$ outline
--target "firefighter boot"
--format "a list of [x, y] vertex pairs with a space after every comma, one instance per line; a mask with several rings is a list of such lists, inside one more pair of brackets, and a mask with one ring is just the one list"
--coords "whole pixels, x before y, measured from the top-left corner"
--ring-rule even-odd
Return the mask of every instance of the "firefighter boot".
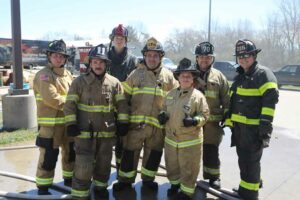
[[132, 188], [132, 184], [131, 183], [121, 182], [120, 181], [118, 182], [113, 184], [113, 190], [114, 192], [118, 192], [123, 190], [126, 189], [130, 189]]
[[172, 184], [171, 183], [171, 187], [167, 190], [167, 196], [170, 197], [175, 195], [175, 193], [176, 195], [180, 187], [179, 183], [178, 185]]
[[53, 195], [48, 191], [48, 187], [39, 187], [38, 190], [38, 195]]
[[210, 179], [209, 182], [210, 187], [214, 188], [215, 189], [220, 189], [221, 187], [220, 179], [218, 178], [214, 178], [216, 179]]
[[143, 181], [143, 186], [144, 186], [154, 191], [157, 191], [158, 189], [158, 183], [153, 181]]
[[97, 187], [94, 189], [95, 199], [108, 199], [109, 197], [109, 192], [108, 192], [107, 188], [102, 188], [104, 187], [99, 188]]
[[69, 179], [64, 179], [64, 185], [70, 187], [72, 187], [72, 178], [67, 178]]
[[192, 197], [189, 196], [182, 192], [180, 192], [175, 196], [175, 200], [192, 200]]

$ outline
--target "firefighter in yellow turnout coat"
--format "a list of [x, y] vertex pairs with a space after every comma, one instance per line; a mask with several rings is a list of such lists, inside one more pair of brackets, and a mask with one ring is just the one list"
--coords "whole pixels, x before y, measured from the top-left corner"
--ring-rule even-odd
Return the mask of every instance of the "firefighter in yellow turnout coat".
[[229, 86], [226, 77], [218, 70], [213, 67], [215, 57], [214, 52], [214, 47], [211, 43], [207, 42], [203, 42], [196, 46], [195, 51], [197, 65], [196, 66], [200, 73], [197, 79], [197, 83], [196, 88], [204, 93], [210, 110], [210, 116], [208, 121], [203, 128], [204, 132], [203, 155], [203, 179], [209, 179], [210, 186], [217, 189], [221, 187], [220, 178], [220, 170], [219, 147], [224, 133], [223, 128], [223, 122], [225, 118], [225, 114], [228, 110], [230, 98], [229, 95]]
[[143, 147], [142, 175], [143, 185], [155, 191], [158, 189], [158, 184], [154, 180], [161, 159], [164, 140], [164, 136], [161, 125], [159, 123], [157, 117], [163, 105], [163, 103], [166, 93], [178, 85], [171, 71], [162, 67], [161, 62], [164, 52], [160, 43], [154, 38], [150, 38], [143, 49], [142, 52], [144, 59], [138, 68], [132, 72], [123, 84], [125, 92], [129, 100], [131, 108], [130, 121], [130, 129], [123, 142], [124, 146], [123, 155], [121, 159], [121, 163], [119, 172], [118, 183], [114, 184], [114, 191], [119, 191], [129, 187], [135, 181], [140, 152]]
[[65, 129], [64, 114], [62, 110], [65, 103], [66, 96], [72, 81], [72, 77], [69, 71], [64, 68], [68, 55], [66, 52], [66, 46], [63, 40], [56, 40], [51, 42], [50, 42], [47, 50], [47, 54], [49, 62], [48, 66], [38, 72], [35, 77], [33, 87], [37, 103], [37, 113], [38, 117], [39, 133], [37, 137], [36, 144], [39, 148], [40, 152], [36, 176], [36, 184], [39, 189], [38, 192], [39, 195], [46, 195], [51, 193], [47, 189], [52, 185], [53, 181], [55, 168], [59, 152], [59, 145], [62, 149], [62, 164], [64, 183], [69, 186], [71, 185], [75, 155], [73, 148], [73, 143], [71, 139], [66, 136]]
[[88, 199], [91, 182], [92, 177], [95, 188], [94, 191], [95, 196], [101, 198], [108, 198], [109, 194], [107, 188], [111, 170], [112, 149], [116, 139], [116, 134], [121, 131], [127, 133], [128, 127], [128, 105], [125, 99], [122, 86], [118, 79], [106, 73], [107, 64], [111, 61], [107, 57], [107, 48], [102, 43], [89, 51], [89, 70], [87, 74], [82, 75], [75, 79], [71, 86], [64, 109], [66, 117], [67, 130], [68, 136], [75, 136], [75, 147], [76, 157], [71, 195], [76, 199]]
[[[193, 87], [194, 80], [199, 72], [191, 62], [189, 59], [184, 58], [180, 62], [178, 67], [174, 74], [178, 79], [181, 86], [169, 92], [166, 98], [165, 105], [165, 109], [161, 111], [158, 117], [161, 124], [165, 124], [166, 133], [165, 142], [165, 156], [167, 175], [172, 187], [168, 190], [168, 197], [176, 195], [175, 199], [191, 199], [194, 193], [196, 182], [200, 167], [200, 161], [202, 153], [202, 144], [203, 140], [202, 127], [208, 119], [209, 115], [209, 109], [204, 96], [202, 93]], [[180, 191], [178, 194], [177, 192], [180, 187]]]

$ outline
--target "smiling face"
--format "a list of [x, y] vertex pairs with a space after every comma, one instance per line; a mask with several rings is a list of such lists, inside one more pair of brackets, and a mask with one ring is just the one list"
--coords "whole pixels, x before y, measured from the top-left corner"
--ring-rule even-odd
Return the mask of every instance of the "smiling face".
[[161, 62], [161, 57], [159, 52], [157, 51], [146, 51], [144, 55], [146, 64], [150, 69], [154, 69], [158, 67]]
[[237, 56], [239, 65], [243, 68], [245, 72], [247, 72], [253, 64], [255, 61], [255, 59], [253, 55], [249, 54], [244, 54], [246, 55]]
[[194, 77], [192, 73], [190, 72], [181, 72], [178, 76], [178, 80], [180, 84], [180, 86], [182, 89], [186, 89], [192, 87], [194, 82]]
[[90, 64], [91, 68], [96, 75], [101, 75], [105, 73], [106, 69], [106, 64], [105, 60], [103, 60], [99, 58], [93, 58], [92, 57], [91, 62]]
[[207, 71], [209, 67], [210, 67], [213, 62], [213, 58], [214, 60], [213, 56], [203, 55], [198, 55], [196, 58], [196, 59], [201, 71]]

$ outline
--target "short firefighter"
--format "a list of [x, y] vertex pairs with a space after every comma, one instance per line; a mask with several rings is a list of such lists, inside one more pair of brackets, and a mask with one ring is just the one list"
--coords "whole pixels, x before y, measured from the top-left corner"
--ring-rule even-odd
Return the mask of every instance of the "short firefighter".
[[202, 154], [203, 132], [202, 128], [208, 119], [209, 117], [209, 109], [205, 97], [201, 92], [194, 88], [194, 82], [197, 78], [200, 72], [196, 69], [195, 65], [191, 65], [191, 61], [185, 58], [181, 60], [177, 69], [174, 73], [178, 80], [181, 86], [170, 91], [167, 96], [165, 102], [164, 110], [161, 111], [158, 117], [160, 124], [165, 124], [166, 135], [165, 140], [165, 156], [167, 176], [171, 184], [171, 187], [167, 193], [169, 197], [174, 196], [177, 200], [192, 199], [195, 189], [195, 185], [200, 168], [200, 162]]
[[225, 117], [225, 115], [228, 110], [230, 97], [229, 96], [229, 85], [225, 76], [218, 70], [213, 67], [213, 64], [215, 59], [214, 50], [214, 46], [209, 42], [203, 42], [196, 46], [195, 50], [197, 69], [201, 72], [197, 78], [197, 84], [196, 88], [204, 93], [208, 103], [210, 111], [210, 116], [207, 123], [204, 126], [203, 162], [203, 179], [209, 179], [209, 185], [214, 188], [220, 188], [220, 170], [219, 147], [224, 133], [223, 128], [223, 124]]
[[141, 174], [144, 186], [153, 190], [158, 191], [158, 184], [154, 181], [161, 159], [164, 142], [164, 136], [162, 127], [159, 123], [157, 116], [162, 108], [166, 93], [178, 85], [178, 83], [173, 76], [172, 72], [162, 66], [161, 62], [164, 55], [164, 51], [162, 45], [153, 37], [148, 39], [142, 51], [144, 58], [139, 67], [131, 73], [123, 84], [126, 95], [131, 107], [130, 120], [130, 129], [123, 141], [124, 148], [119, 171], [118, 183], [114, 184], [113, 191], [119, 191], [126, 188], [130, 188], [135, 181], [140, 153], [143, 148], [143, 159], [142, 163]]
[[63, 40], [55, 40], [49, 43], [46, 53], [48, 58], [49, 64], [37, 73], [34, 79], [33, 86], [34, 91], [37, 103], [37, 109], [39, 132], [36, 141], [36, 145], [39, 146], [40, 152], [36, 176], [36, 182], [38, 189], [38, 195], [47, 195], [51, 193], [47, 189], [52, 185], [54, 176], [55, 168], [59, 152], [59, 148], [61, 145], [62, 161], [62, 166], [64, 182], [65, 185], [70, 186], [72, 178], [75, 156], [73, 148], [74, 143], [71, 138], [69, 138], [65, 132], [65, 120], [63, 111], [63, 107], [65, 103], [67, 94], [72, 81], [72, 75], [66, 69], [64, 66], [69, 56], [66, 50], [66, 45]]
[[262, 50], [256, 48], [255, 44], [251, 41], [247, 39], [237, 40], [235, 48], [235, 55], [239, 66], [237, 69], [238, 73], [230, 89], [231, 100], [230, 101], [229, 116], [225, 124], [232, 127], [232, 146], [236, 146], [241, 180], [239, 185], [238, 192], [242, 199], [249, 200], [254, 200], [258, 199], [258, 193], [261, 183], [260, 170], [261, 172], [260, 162], [263, 152], [263, 148], [269, 146], [269, 142], [273, 128], [272, 127], [272, 123], [274, 115], [275, 106], [278, 101], [279, 95], [277, 87], [277, 80], [273, 73], [269, 68], [259, 65], [257, 61], [257, 54]]
[[94, 187], [94, 193], [97, 198], [108, 198], [109, 194], [107, 188], [111, 170], [112, 150], [116, 140], [116, 133], [121, 131], [126, 134], [129, 126], [128, 105], [125, 99], [124, 93], [122, 85], [118, 79], [106, 73], [107, 65], [110, 61], [107, 56], [107, 46], [100, 44], [89, 51], [89, 65], [88, 72], [80, 76], [74, 80], [71, 86], [67, 97], [67, 101], [64, 107], [67, 129], [67, 134], [74, 137], [76, 157], [71, 193], [74, 199], [88, 199], [91, 182], [93, 181]]
[[[137, 58], [133, 55], [128, 52], [129, 51], [127, 47], [128, 37], [129, 34], [127, 28], [126, 28], [121, 24], [120, 24], [112, 30], [112, 32], [109, 37], [111, 41], [110, 47], [108, 53], [108, 57], [111, 61], [107, 71], [110, 74], [120, 80], [118, 81], [124, 82], [128, 76], [136, 67], [137, 62]], [[125, 134], [121, 132], [120, 131], [120, 135], [117, 135], [117, 139], [115, 148], [115, 152], [117, 171], [118, 172], [119, 167], [123, 148], [122, 141], [122, 136]]]

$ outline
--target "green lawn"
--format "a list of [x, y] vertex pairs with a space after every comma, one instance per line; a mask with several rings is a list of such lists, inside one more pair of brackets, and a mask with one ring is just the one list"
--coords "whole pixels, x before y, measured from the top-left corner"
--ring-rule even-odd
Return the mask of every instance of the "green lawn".
[[[11, 131], [1, 131], [0, 134], [0, 146], [4, 146], [5, 145], [18, 143], [28, 141], [33, 140], [36, 138], [37, 134], [37, 130], [35, 129], [19, 129], [21, 130]], [[2, 121], [3, 123], [2, 116], [2, 112], [0, 112], [0, 127], [2, 127]]]
[[10, 132], [4, 131], [5, 132], [0, 132], [0, 146], [17, 143], [34, 140], [35, 139], [37, 135], [37, 131], [35, 130], [27, 129], [29, 130], [20, 129], [22, 130], [18, 130]]

